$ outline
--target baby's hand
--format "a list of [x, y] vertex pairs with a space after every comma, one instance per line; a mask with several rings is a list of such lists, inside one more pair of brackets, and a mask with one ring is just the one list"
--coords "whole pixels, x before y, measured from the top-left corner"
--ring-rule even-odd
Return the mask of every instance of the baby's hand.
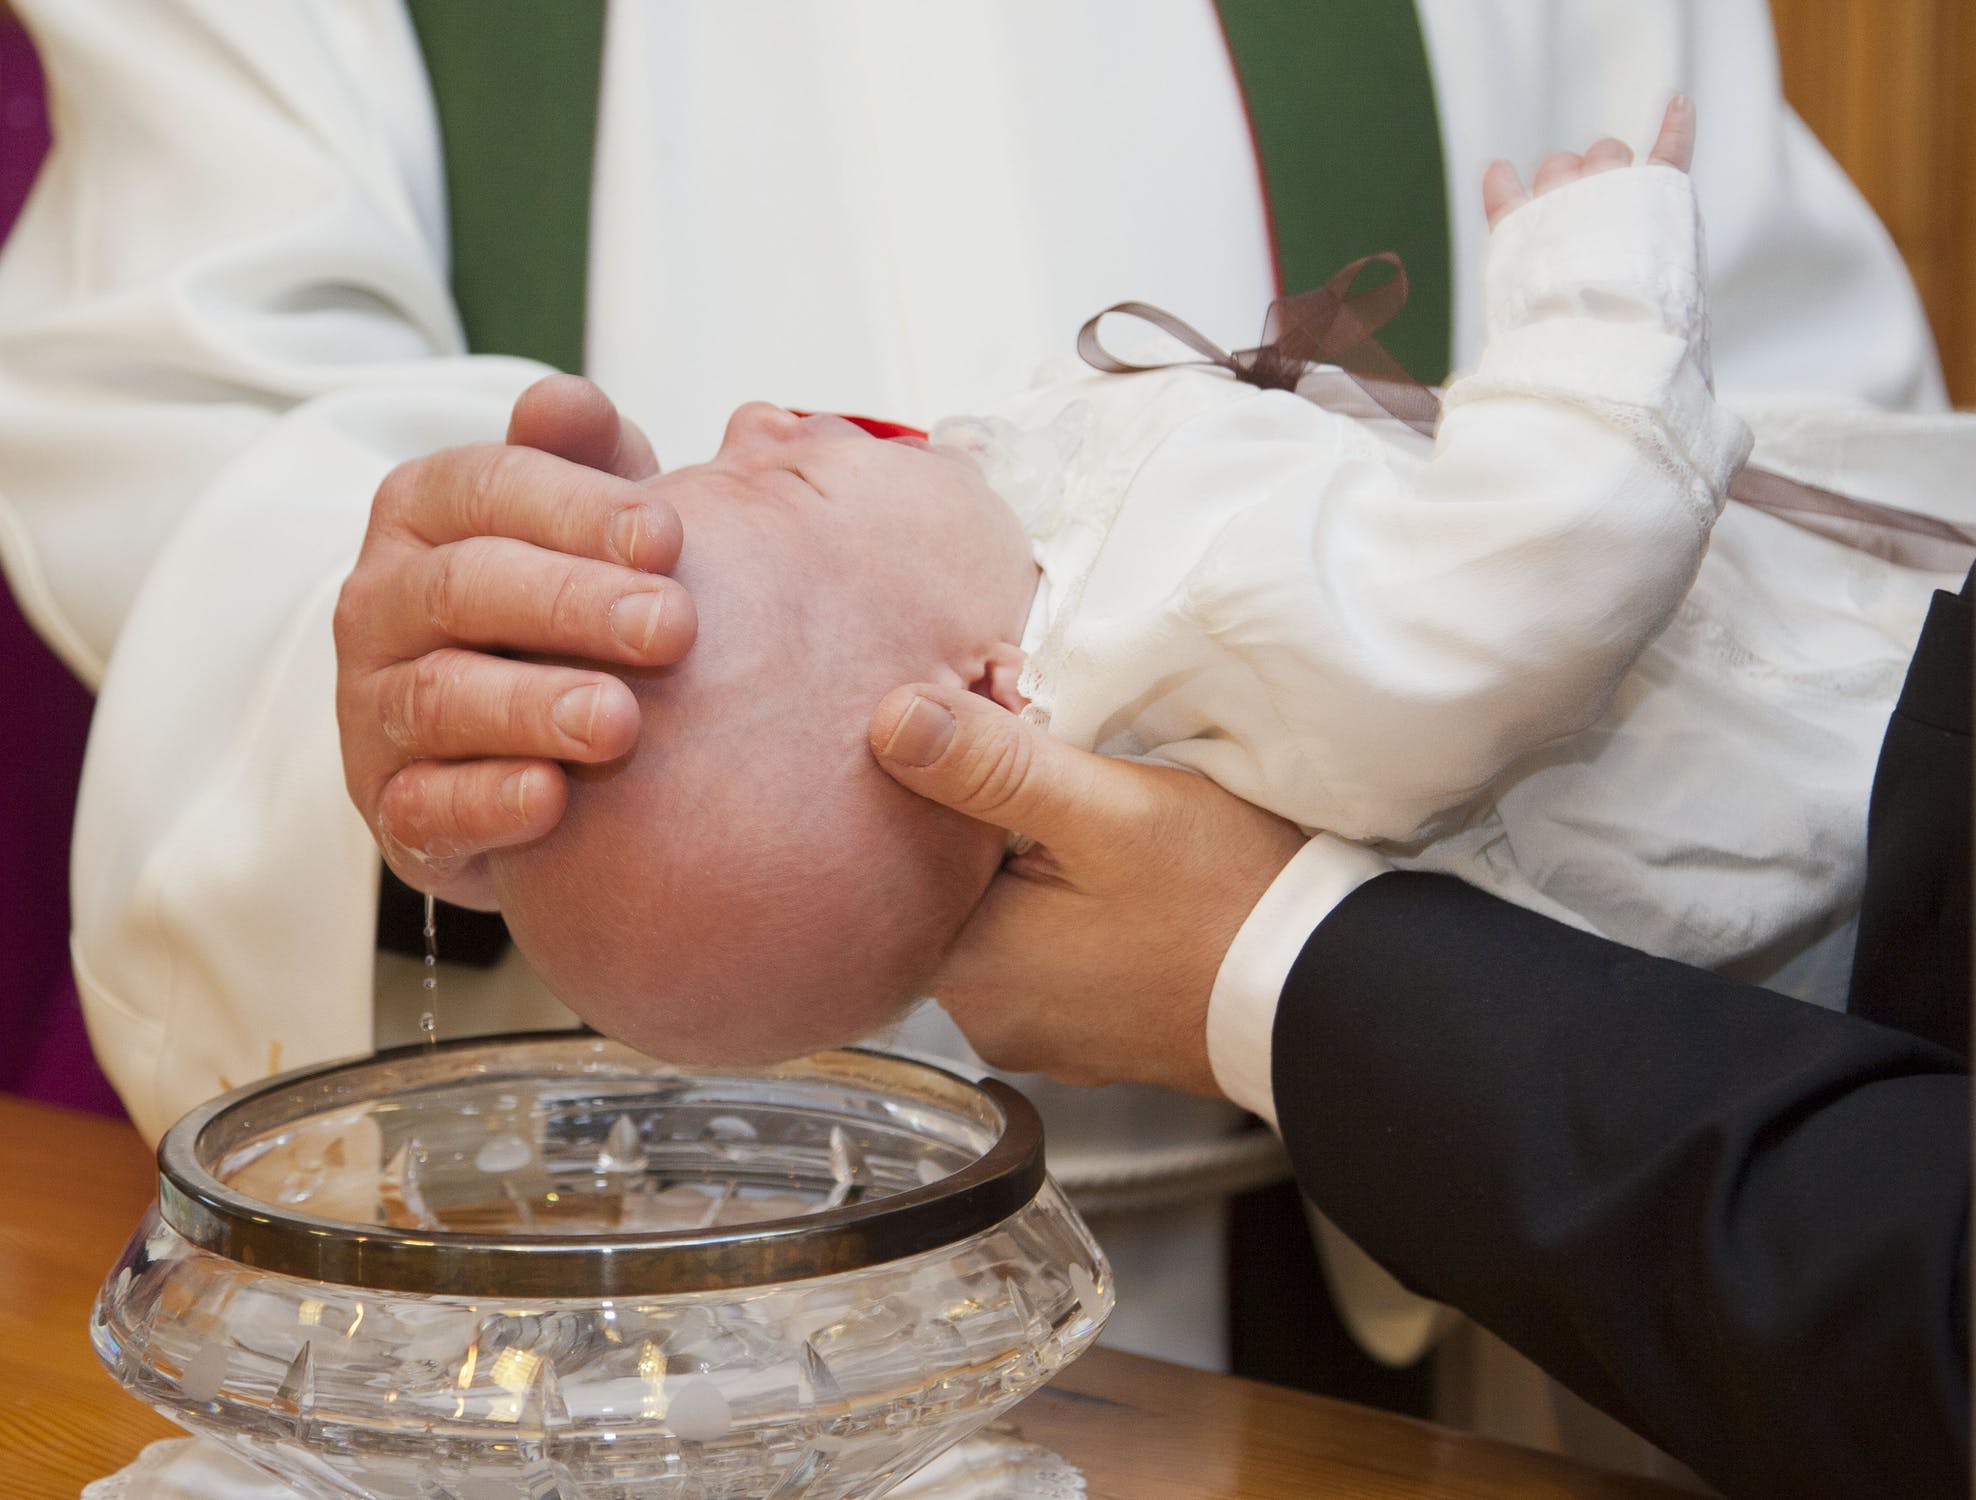
[[[1505, 160], [1494, 161], [1485, 172], [1482, 187], [1485, 211], [1492, 228], [1506, 215], [1527, 202], [1530, 196], [1540, 195], [1585, 176], [1632, 164], [1634, 154], [1624, 142], [1608, 137], [1596, 141], [1582, 154], [1561, 151], [1542, 160], [1534, 176], [1531, 190], [1527, 194], [1515, 168]], [[1669, 102], [1649, 161], [1687, 171], [1692, 161], [1695, 133], [1693, 104], [1686, 96], [1676, 94]]]

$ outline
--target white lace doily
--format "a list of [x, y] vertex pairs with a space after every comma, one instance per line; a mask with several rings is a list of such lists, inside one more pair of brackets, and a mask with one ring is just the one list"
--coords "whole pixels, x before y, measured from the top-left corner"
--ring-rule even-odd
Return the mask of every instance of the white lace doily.
[[[1079, 1500], [1087, 1493], [1083, 1473], [1061, 1456], [993, 1428], [961, 1442], [894, 1489], [890, 1500]], [[296, 1500], [294, 1493], [207, 1439], [182, 1438], [153, 1442], [126, 1469], [85, 1486], [79, 1500]]]

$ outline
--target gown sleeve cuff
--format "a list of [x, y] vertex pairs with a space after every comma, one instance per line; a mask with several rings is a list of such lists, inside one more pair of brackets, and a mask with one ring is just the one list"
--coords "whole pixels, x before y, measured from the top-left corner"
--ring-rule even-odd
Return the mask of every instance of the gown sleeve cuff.
[[1242, 925], [1223, 960], [1210, 997], [1207, 1025], [1208, 1058], [1218, 1086], [1231, 1101], [1277, 1125], [1271, 1086], [1272, 1038], [1275, 1014], [1284, 983], [1311, 934], [1341, 901], [1365, 882], [1393, 868], [1383, 858], [1364, 847], [1326, 834], [1318, 834], [1284, 867]]

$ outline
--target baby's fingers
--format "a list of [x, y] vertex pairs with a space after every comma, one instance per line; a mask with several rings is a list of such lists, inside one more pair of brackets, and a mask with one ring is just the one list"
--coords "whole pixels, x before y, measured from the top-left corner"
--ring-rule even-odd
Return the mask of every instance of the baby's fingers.
[[1493, 228], [1503, 217], [1529, 200], [1515, 167], [1509, 161], [1498, 159], [1490, 164], [1485, 172], [1482, 185], [1483, 201], [1489, 225]]
[[1583, 154], [1583, 176], [1629, 166], [1635, 158], [1632, 149], [1617, 138], [1607, 137], [1594, 142]]
[[1583, 159], [1576, 152], [1560, 151], [1547, 156], [1539, 165], [1533, 177], [1532, 190], [1534, 195], [1542, 195], [1575, 180], [1582, 174], [1584, 167]]
[[1695, 117], [1693, 103], [1686, 95], [1677, 94], [1669, 101], [1657, 140], [1650, 154], [1650, 162], [1674, 167], [1685, 172], [1692, 164], [1695, 139]]

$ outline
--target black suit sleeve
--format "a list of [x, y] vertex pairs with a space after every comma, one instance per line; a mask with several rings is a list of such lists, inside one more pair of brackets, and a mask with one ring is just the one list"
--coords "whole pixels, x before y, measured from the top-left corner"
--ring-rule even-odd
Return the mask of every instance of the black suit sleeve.
[[1392, 873], [1359, 888], [1312, 935], [1287, 983], [1274, 1028], [1273, 1085], [1283, 1134], [1305, 1190], [1341, 1227], [1412, 1288], [1462, 1309], [1586, 1398], [1649, 1437], [1734, 1497], [1923, 1497], [1967, 1495], [1969, 1416], [1966, 1237], [1969, 1218], [1969, 1087], [1963, 1060], [1913, 1037], [1659, 959], [1580, 933], [1441, 877]]

